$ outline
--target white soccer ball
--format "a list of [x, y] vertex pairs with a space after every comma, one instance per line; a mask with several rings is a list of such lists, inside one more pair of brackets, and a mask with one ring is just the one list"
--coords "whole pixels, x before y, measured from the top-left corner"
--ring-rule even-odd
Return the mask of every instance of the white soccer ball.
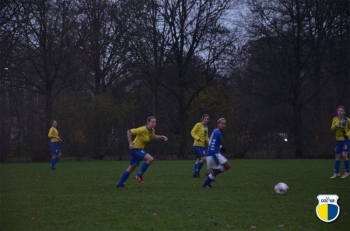
[[283, 195], [287, 193], [289, 189], [289, 188], [285, 183], [281, 182], [279, 183], [277, 183], [274, 188], [275, 192], [280, 195]]

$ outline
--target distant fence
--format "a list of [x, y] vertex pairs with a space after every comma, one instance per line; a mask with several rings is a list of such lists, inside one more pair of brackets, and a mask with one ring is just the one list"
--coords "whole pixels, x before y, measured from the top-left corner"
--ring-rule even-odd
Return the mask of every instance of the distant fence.
[[[226, 151], [222, 154], [228, 158], [263, 159], [288, 159], [295, 158], [295, 147], [291, 146], [287, 147], [261, 147], [257, 146], [243, 149], [238, 147], [225, 147]], [[87, 148], [85, 149], [77, 149], [66, 151], [63, 150], [62, 156], [62, 160], [73, 161], [91, 161], [96, 159], [111, 160], [129, 160], [129, 151], [121, 148], [111, 149], [91, 149]], [[33, 150], [22, 150], [19, 149], [15, 150], [1, 150], [0, 157], [0, 163], [26, 162], [38, 162], [49, 161], [51, 157], [49, 149]], [[185, 155], [179, 156], [177, 148], [146, 148], [145, 151], [151, 154], [155, 159], [162, 160], [193, 159], [195, 158], [192, 147], [187, 147], [185, 153]], [[303, 158], [309, 159], [314, 158], [334, 158], [333, 147], [319, 147], [308, 147], [303, 149]]]

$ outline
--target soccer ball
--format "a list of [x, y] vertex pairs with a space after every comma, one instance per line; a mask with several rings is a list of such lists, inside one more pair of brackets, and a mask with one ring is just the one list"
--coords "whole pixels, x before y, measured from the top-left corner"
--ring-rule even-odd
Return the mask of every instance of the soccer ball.
[[279, 182], [281, 183], [277, 183], [274, 187], [275, 192], [280, 195], [283, 195], [287, 193], [289, 189], [289, 188], [285, 183]]

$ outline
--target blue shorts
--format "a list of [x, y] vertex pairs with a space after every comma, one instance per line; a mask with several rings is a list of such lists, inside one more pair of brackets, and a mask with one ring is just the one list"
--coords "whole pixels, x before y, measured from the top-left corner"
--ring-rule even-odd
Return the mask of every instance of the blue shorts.
[[342, 141], [336, 141], [335, 144], [335, 154], [341, 154], [343, 152], [350, 152], [350, 140], [346, 140]]
[[193, 146], [193, 149], [195, 153], [196, 158], [198, 158], [205, 157], [205, 153], [206, 155], [204, 148], [205, 147], [197, 146]]
[[135, 166], [139, 166], [140, 162], [143, 160], [147, 153], [140, 148], [134, 148], [129, 151], [130, 155], [130, 165]]
[[51, 155], [57, 155], [58, 153], [62, 153], [61, 152], [58, 142], [50, 142], [50, 149]]

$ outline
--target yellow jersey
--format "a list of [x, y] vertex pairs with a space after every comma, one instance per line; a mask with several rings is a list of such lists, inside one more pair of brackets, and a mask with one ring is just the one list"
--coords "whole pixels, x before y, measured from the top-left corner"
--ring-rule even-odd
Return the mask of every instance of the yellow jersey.
[[200, 122], [196, 124], [191, 131], [191, 135], [194, 139], [193, 147], [194, 146], [199, 146], [204, 147], [206, 142], [207, 144], [209, 143], [208, 128], [207, 126]]
[[51, 127], [49, 131], [48, 136], [51, 140], [51, 142], [57, 142], [60, 141], [56, 138], [54, 137], [58, 136], [58, 131], [55, 127]]
[[344, 135], [347, 135], [349, 139], [350, 137], [350, 119], [346, 117], [342, 118], [344, 119], [340, 119], [337, 116], [333, 118], [331, 129], [333, 131], [335, 131], [336, 135], [336, 140], [339, 141], [344, 141], [345, 139]]
[[155, 128], [149, 129], [145, 126], [142, 126], [142, 127], [131, 129], [129, 130], [132, 135], [136, 135], [136, 137], [133, 141], [133, 147], [135, 148], [139, 148], [143, 149], [147, 143], [155, 137]]

